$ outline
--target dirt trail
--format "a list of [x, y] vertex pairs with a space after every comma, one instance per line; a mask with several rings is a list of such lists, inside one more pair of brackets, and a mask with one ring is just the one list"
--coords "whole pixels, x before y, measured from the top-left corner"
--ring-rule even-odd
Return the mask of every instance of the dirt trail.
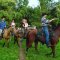
[[22, 42], [20, 42], [20, 53], [19, 57], [20, 55], [19, 60], [26, 60], [25, 55], [25, 51], [22, 47]]

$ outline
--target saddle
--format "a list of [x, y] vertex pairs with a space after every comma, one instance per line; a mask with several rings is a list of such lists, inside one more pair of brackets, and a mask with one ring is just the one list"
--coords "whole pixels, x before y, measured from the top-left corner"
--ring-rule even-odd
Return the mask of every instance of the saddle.
[[[42, 30], [41, 28], [41, 30], [37, 32], [37, 37], [40, 42], [42, 42], [42, 44], [46, 43], [46, 40], [45, 35]], [[51, 39], [54, 34], [53, 35], [54, 31], [50, 29], [49, 32], [49, 37], [50, 41]]]

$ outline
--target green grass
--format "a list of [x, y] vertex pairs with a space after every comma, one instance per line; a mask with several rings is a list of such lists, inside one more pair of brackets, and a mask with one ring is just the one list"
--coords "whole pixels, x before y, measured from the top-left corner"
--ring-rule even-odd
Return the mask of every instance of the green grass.
[[19, 56], [19, 49], [16, 43], [14, 46], [13, 41], [13, 39], [10, 41], [9, 48], [5, 47], [2, 47], [2, 46], [4, 42], [4, 40], [0, 40], [0, 60], [18, 60]]
[[[46, 47], [46, 45], [41, 45], [41, 43], [38, 44], [38, 51], [40, 52], [36, 52], [34, 48], [34, 43], [32, 46], [29, 50], [26, 56], [26, 60], [60, 60], [60, 42], [59, 42], [56, 47], [56, 57], [54, 59], [51, 54], [51, 56], [46, 56], [46, 53], [50, 53], [51, 51], [51, 49]], [[27, 47], [25, 45], [25, 40], [23, 43], [23, 48]]]
[[[38, 51], [40, 52], [36, 52], [34, 48], [34, 43], [32, 46], [29, 50], [26, 56], [26, 60], [60, 60], [60, 42], [59, 42], [56, 47], [56, 57], [54, 58], [51, 57], [53, 56], [47, 56], [44, 54], [51, 52], [51, 49], [46, 47], [46, 45], [41, 45], [41, 43], [38, 44]], [[4, 41], [2, 39], [0, 42], [0, 60], [19, 60], [19, 49], [16, 43], [14, 46], [13, 42], [13, 38], [11, 42], [10, 40], [10, 43], [9, 48], [3, 47], [2, 46]], [[26, 40], [24, 39], [22, 43], [22, 48], [26, 49]]]

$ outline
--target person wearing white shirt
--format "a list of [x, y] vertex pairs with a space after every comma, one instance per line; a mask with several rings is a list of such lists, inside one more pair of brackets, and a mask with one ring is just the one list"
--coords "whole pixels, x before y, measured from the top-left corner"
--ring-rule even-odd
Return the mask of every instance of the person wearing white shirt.
[[23, 26], [26, 30], [28, 28], [28, 24], [26, 19], [24, 19], [22, 20]]
[[15, 24], [14, 20], [12, 20], [11, 25], [12, 28], [15, 28]]

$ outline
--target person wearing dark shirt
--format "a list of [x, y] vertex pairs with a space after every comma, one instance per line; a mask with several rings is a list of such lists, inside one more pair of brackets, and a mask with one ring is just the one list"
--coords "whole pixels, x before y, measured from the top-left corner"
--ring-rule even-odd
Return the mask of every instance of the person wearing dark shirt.
[[3, 35], [3, 31], [6, 26], [5, 18], [4, 16], [0, 22], [0, 37], [1, 35], [2, 33]]
[[46, 38], [46, 44], [48, 47], [52, 44], [49, 43], [49, 35], [48, 24], [54, 20], [55, 19], [47, 20], [46, 16], [47, 18], [47, 14], [45, 13], [43, 14], [42, 15], [41, 21], [42, 25], [42, 29]]

